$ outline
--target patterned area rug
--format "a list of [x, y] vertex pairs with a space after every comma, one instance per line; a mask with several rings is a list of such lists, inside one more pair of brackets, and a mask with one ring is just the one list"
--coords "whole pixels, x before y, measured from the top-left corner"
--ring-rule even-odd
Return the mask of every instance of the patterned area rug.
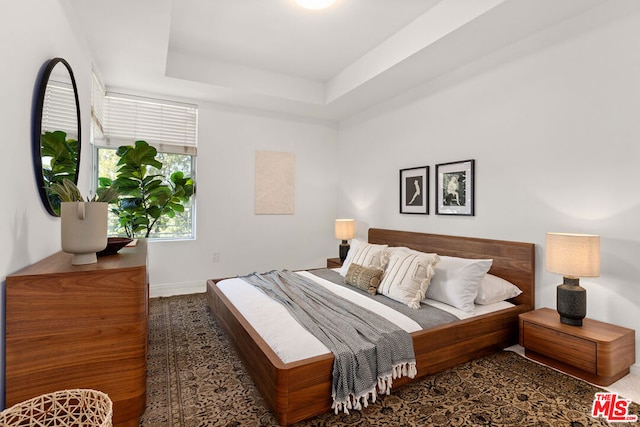
[[[601, 389], [530, 361], [512, 352], [500, 352], [398, 388], [361, 412], [353, 411], [348, 415], [328, 413], [296, 424], [302, 426], [597, 426], [610, 425], [602, 418], [592, 418], [590, 414], [595, 393]], [[207, 309], [204, 294], [152, 299], [150, 303], [150, 328], [146, 411], [139, 425], [148, 427], [173, 426], [277, 426], [275, 420], [225, 336]], [[633, 403], [628, 413], [640, 415], [640, 406]]]

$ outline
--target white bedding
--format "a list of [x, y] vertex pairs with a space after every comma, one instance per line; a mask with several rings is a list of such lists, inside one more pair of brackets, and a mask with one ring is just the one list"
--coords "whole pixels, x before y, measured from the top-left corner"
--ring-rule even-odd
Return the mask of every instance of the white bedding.
[[[225, 295], [251, 324], [257, 332], [282, 360], [283, 362], [288, 363], [328, 353], [329, 349], [296, 321], [284, 307], [253, 286], [238, 278], [222, 280], [216, 284]], [[381, 315], [410, 333], [422, 329], [415, 321], [392, 309], [345, 287], [336, 285], [309, 272], [303, 271], [298, 273], [316, 282], [325, 288]], [[431, 300], [424, 300], [423, 302], [444, 310], [462, 319], [474, 316], [446, 304]], [[507, 301], [483, 306], [476, 305], [475, 316], [483, 314], [514, 306]]]

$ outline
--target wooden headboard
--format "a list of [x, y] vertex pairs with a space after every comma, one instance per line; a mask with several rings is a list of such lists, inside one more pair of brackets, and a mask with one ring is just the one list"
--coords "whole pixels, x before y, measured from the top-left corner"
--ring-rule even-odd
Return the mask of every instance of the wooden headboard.
[[402, 246], [423, 252], [466, 258], [476, 258], [493, 259], [492, 267], [489, 272], [513, 283], [524, 292], [512, 300], [513, 303], [526, 305], [533, 310], [535, 301], [535, 244], [527, 243], [488, 239], [432, 234], [371, 228], [368, 234], [368, 243], [379, 244], [385, 244], [389, 246]]

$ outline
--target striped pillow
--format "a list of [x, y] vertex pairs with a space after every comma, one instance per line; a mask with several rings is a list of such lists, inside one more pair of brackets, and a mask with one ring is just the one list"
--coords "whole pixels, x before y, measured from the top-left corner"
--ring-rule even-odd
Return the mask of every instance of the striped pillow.
[[439, 256], [436, 254], [430, 254], [399, 248], [393, 248], [390, 252], [389, 259], [382, 282], [378, 288], [378, 292], [392, 299], [405, 303], [411, 308], [416, 309], [420, 308], [420, 302], [424, 297], [431, 280], [435, 272], [435, 266], [439, 261]]
[[382, 245], [370, 244], [356, 239], [352, 239], [349, 251], [341, 269], [340, 274], [345, 277], [351, 264], [355, 263], [368, 268], [379, 268], [384, 270], [386, 266], [388, 258], [388, 245]]

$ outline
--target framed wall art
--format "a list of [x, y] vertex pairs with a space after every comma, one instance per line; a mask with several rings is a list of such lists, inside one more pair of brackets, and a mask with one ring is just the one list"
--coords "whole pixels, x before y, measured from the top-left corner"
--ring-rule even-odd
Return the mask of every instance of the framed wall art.
[[441, 215], [461, 215], [474, 216], [474, 172], [475, 160], [466, 160], [452, 163], [436, 164], [436, 214]]
[[400, 170], [400, 213], [411, 214], [429, 214], [429, 166], [418, 167]]

